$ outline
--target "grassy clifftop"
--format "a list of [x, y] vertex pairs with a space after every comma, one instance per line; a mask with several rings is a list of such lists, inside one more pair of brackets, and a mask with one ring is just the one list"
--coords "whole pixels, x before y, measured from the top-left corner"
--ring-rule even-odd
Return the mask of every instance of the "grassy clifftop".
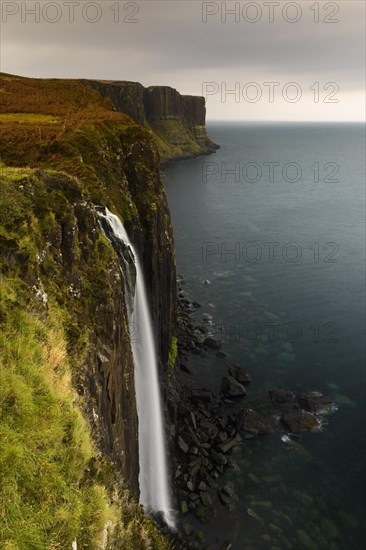
[[120, 186], [123, 175], [123, 163], [136, 142], [142, 143], [149, 139], [148, 134], [127, 116], [113, 111], [111, 101], [100, 96], [98, 92], [92, 90], [75, 80], [54, 80], [32, 79], [0, 74], [1, 107], [0, 112], [0, 141], [1, 161], [9, 166], [21, 166], [49, 168], [61, 170], [78, 177], [82, 184], [83, 191], [91, 200], [98, 201], [108, 185], [108, 196], [114, 186]]
[[[0, 284], [0, 439], [0, 547], [9, 550], [68, 549], [76, 540], [78, 549], [164, 549], [170, 546], [125, 487], [135, 490], [137, 475], [137, 431], [133, 371], [128, 324], [118, 258], [100, 230], [94, 204], [107, 206], [121, 217], [137, 240], [144, 243], [147, 254], [155, 258], [157, 249], [171, 250], [169, 217], [159, 173], [159, 157], [150, 134], [125, 115], [113, 111], [111, 102], [77, 81], [28, 79], [2, 74], [0, 78]], [[153, 236], [149, 247], [146, 235]]]

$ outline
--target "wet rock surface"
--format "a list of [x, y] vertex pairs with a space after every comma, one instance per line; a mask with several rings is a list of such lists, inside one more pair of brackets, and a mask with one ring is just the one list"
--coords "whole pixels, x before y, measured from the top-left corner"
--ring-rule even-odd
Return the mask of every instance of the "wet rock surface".
[[322, 394], [318, 392], [310, 392], [305, 394], [301, 394], [297, 396], [297, 401], [300, 407], [305, 410], [316, 414], [320, 414], [330, 412], [335, 408], [335, 404], [331, 398]]
[[287, 414], [282, 417], [282, 421], [284, 425], [288, 428], [290, 432], [296, 433], [300, 433], [306, 431], [312, 430], [320, 427], [319, 420], [315, 416], [311, 414], [306, 412], [299, 411], [293, 413]]
[[[193, 373], [190, 363], [190, 356], [207, 353], [217, 357], [217, 347], [223, 343], [209, 336], [209, 324], [213, 321], [210, 315], [203, 316], [203, 323], [198, 325], [194, 323], [191, 316], [196, 308], [186, 295], [183, 289], [185, 282], [178, 280], [178, 322], [177, 326], [178, 346], [178, 373], [183, 372], [185, 376], [178, 375], [175, 381], [175, 392], [174, 410], [173, 472], [177, 508], [180, 512], [179, 532], [185, 541], [183, 546], [174, 546], [174, 548], [207, 548], [184, 518], [194, 517], [204, 524], [215, 518], [221, 507], [231, 510], [237, 500], [234, 488], [228, 483], [225, 474], [235, 468], [235, 454], [239, 446], [248, 445], [253, 438], [278, 431], [296, 434], [319, 428], [320, 424], [318, 416], [334, 409], [334, 404], [330, 398], [318, 392], [297, 394], [289, 389], [271, 389], [256, 407], [246, 403], [248, 385], [252, 380], [250, 373], [238, 363], [229, 364], [223, 378], [220, 393], [204, 387], [196, 387], [192, 375], [188, 384], [186, 373]], [[248, 508], [248, 514], [257, 519], [259, 514]], [[226, 359], [226, 354], [222, 351], [221, 359]], [[191, 542], [187, 542], [188, 532]]]
[[236, 363], [231, 365], [230, 365], [228, 369], [228, 374], [241, 384], [247, 384], [251, 383], [252, 379], [251, 376], [248, 371], [240, 366], [240, 365]]
[[221, 391], [223, 395], [230, 397], [245, 396], [247, 392], [244, 386], [231, 376], [227, 375], [223, 377], [221, 387]]

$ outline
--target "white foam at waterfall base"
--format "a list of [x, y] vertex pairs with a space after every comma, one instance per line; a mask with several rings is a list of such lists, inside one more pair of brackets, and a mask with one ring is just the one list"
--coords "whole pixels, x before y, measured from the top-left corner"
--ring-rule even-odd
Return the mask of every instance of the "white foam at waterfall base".
[[171, 505], [167, 469], [166, 450], [160, 392], [158, 376], [158, 366], [150, 313], [148, 304], [143, 275], [137, 255], [119, 218], [106, 209], [105, 214], [99, 213], [98, 215], [106, 220], [115, 238], [121, 240], [130, 247], [131, 251], [135, 258], [136, 276], [135, 294], [133, 302], [133, 311], [129, 311], [130, 319], [130, 326], [136, 327], [134, 336], [131, 340], [135, 371], [135, 383], [139, 433], [139, 477], [140, 501], [146, 512], [152, 512], [160, 511], [169, 527], [174, 529], [175, 525], [173, 511]]

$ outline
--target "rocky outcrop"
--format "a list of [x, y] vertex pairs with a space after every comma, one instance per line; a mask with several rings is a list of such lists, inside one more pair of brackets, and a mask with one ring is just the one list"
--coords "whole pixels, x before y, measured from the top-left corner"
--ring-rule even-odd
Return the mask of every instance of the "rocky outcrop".
[[182, 95], [176, 90], [168, 86], [152, 86], [145, 88], [139, 83], [123, 81], [102, 81], [90, 80], [85, 82], [93, 88], [98, 90], [104, 97], [111, 99], [114, 109], [128, 115], [137, 123], [150, 129], [154, 136], [163, 161], [182, 158], [187, 158], [215, 151], [218, 147], [209, 139], [206, 129], [206, 117], [205, 98], [197, 96]]
[[127, 81], [84, 81], [90, 86], [100, 92], [102, 96], [111, 99], [113, 107], [116, 111], [122, 112], [131, 117], [134, 121], [143, 126], [146, 125], [144, 102], [144, 95], [145, 89], [140, 83]]

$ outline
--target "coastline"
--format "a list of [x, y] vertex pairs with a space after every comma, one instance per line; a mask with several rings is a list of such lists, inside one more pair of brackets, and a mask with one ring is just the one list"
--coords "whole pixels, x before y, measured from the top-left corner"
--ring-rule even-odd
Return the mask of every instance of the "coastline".
[[210, 148], [205, 151], [196, 153], [187, 153], [187, 155], [168, 158], [162, 158], [160, 165], [161, 170], [170, 165], [174, 162], [191, 160], [197, 158], [208, 156], [215, 153], [219, 148], [220, 150], [220, 145], [211, 142]]
[[[250, 454], [250, 444], [261, 436], [279, 433], [282, 442], [299, 455], [306, 453], [305, 449], [296, 442], [301, 433], [322, 430], [322, 417], [338, 410], [336, 404], [328, 397], [318, 392], [297, 394], [290, 389], [274, 388], [266, 395], [250, 397], [251, 375], [240, 364], [230, 362], [230, 354], [225, 353], [225, 344], [208, 336], [209, 330], [203, 323], [198, 325], [195, 317], [201, 306], [198, 302], [191, 299], [182, 278], [178, 278], [178, 319], [177, 323], [178, 353], [171, 387], [164, 388], [167, 394], [168, 439], [170, 443], [171, 464], [170, 468], [178, 517], [178, 540], [185, 540], [182, 548], [195, 549], [213, 548], [205, 540], [204, 529], [215, 529], [215, 518], [229, 522], [243, 496], [228, 478], [231, 473], [241, 471], [236, 461], [241, 447], [247, 446]], [[215, 356], [227, 363], [229, 384], [222, 384], [220, 393], [196, 383], [195, 373], [191, 365], [192, 358], [198, 355]], [[223, 550], [229, 549], [234, 540], [230, 540], [230, 531], [220, 543]], [[249, 517], [255, 514], [250, 499], [245, 499], [245, 512]], [[163, 529], [163, 533], [170, 538], [167, 530]]]

